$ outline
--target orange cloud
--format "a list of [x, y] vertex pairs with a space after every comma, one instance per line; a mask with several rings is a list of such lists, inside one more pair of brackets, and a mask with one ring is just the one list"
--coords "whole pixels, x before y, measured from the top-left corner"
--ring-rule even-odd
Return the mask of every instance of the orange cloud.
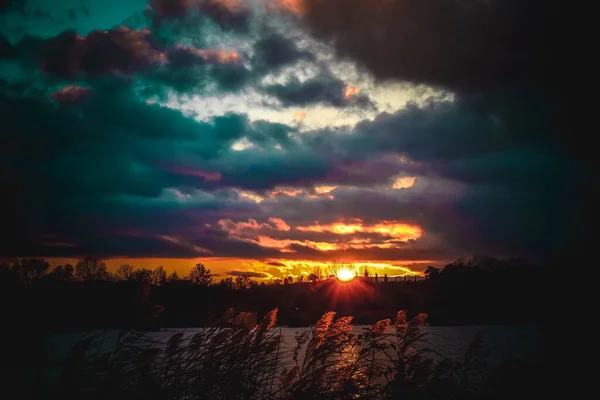
[[276, 188], [269, 193], [269, 197], [274, 198], [278, 196], [284, 195], [287, 196], [294, 197], [304, 193], [304, 190], [300, 189], [290, 188]]
[[349, 85], [351, 86], [346, 87], [344, 94], [344, 97], [347, 99], [358, 94], [359, 93], [359, 89], [355, 86]]
[[327, 195], [331, 200], [335, 197], [329, 194], [329, 193], [337, 188], [337, 186], [314, 186], [314, 193], [309, 189], [302, 188], [284, 187], [279, 187], [272, 190], [269, 194], [269, 198], [275, 198], [281, 196], [287, 196], [291, 197], [302, 196], [307, 197], [312, 199]]
[[392, 187], [394, 188], [392, 189], [398, 189], [409, 188], [415, 185], [416, 177], [398, 177], [394, 182]]
[[315, 192], [318, 194], [327, 194], [336, 189], [338, 187], [336, 186], [315, 186]]
[[241, 61], [240, 55], [236, 52], [232, 50], [214, 49], [200, 49], [193, 47], [179, 45], [178, 49], [186, 51], [193, 55], [206, 61], [206, 62], [218, 64], [228, 64], [237, 63]]
[[294, 120], [298, 120], [301, 121], [305, 119], [306, 117], [306, 112], [300, 111], [296, 112], [293, 115]]
[[277, 239], [267, 236], [259, 236], [256, 241], [260, 246], [270, 248], [274, 248], [278, 249], [283, 252], [294, 252], [296, 251], [289, 248], [292, 244], [299, 245], [315, 249], [322, 251], [330, 251], [337, 250], [341, 248], [339, 245], [325, 242], [317, 242], [306, 240], [303, 241], [299, 240], [281, 239]]
[[305, 11], [304, 0], [263, 0], [265, 3], [265, 8], [267, 11], [274, 10], [281, 10], [292, 13], [298, 15], [304, 15]]
[[328, 232], [341, 235], [346, 235], [359, 232], [370, 233], [375, 233], [390, 236], [399, 241], [415, 240], [422, 236], [422, 231], [419, 227], [392, 221], [383, 221], [382, 223], [371, 225], [364, 225], [361, 220], [355, 220], [355, 222], [350, 224], [342, 223], [337, 223], [326, 225], [317, 224], [310, 226], [304, 226], [296, 227], [296, 230], [308, 232]]
[[265, 200], [264, 199], [263, 197], [256, 194], [252, 192], [245, 191], [241, 191], [240, 194], [243, 197], [247, 198], [256, 202], [256, 203], [260, 203]]
[[226, 231], [231, 235], [240, 238], [244, 238], [249, 236], [253, 236], [258, 232], [264, 230], [288, 231], [292, 228], [280, 218], [269, 218], [267, 222], [263, 223], [259, 223], [255, 219], [251, 219], [247, 222], [234, 222], [230, 219], [222, 219], [217, 222], [222, 230]]

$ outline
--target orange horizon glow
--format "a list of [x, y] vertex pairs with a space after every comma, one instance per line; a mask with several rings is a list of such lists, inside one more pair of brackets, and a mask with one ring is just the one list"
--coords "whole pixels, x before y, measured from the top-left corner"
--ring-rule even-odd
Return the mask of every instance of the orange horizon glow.
[[[335, 260], [327, 261], [300, 260], [282, 259], [262, 260], [205, 257], [188, 259], [182, 258], [134, 258], [121, 257], [105, 259], [108, 271], [115, 272], [122, 264], [128, 264], [137, 269], [145, 268], [153, 270], [161, 265], [168, 273], [176, 272], [182, 278], [189, 273], [190, 269], [197, 263], [203, 263], [215, 276], [215, 281], [219, 281], [225, 278], [235, 276], [227, 273], [233, 271], [246, 271], [250, 273], [264, 273], [264, 277], [253, 277], [252, 280], [267, 282], [291, 276], [296, 280], [302, 276], [305, 279], [317, 270], [322, 271], [322, 277], [326, 278], [331, 273], [337, 274], [338, 270], [347, 269], [352, 272], [353, 278], [358, 270], [361, 276], [366, 268], [373, 277], [377, 272], [381, 279], [386, 273], [390, 278], [406, 276], [421, 276], [426, 265], [435, 265], [440, 263], [430, 260], [386, 261], [371, 262], [364, 260], [359, 260], [345, 264], [337, 270]], [[49, 257], [45, 259], [53, 266], [69, 264], [75, 266], [79, 258], [59, 258]], [[420, 268], [414, 270], [415, 266]]]

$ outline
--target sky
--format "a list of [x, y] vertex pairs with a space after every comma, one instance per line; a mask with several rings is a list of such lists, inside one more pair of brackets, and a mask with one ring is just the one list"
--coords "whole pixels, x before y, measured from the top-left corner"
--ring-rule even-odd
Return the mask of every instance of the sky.
[[565, 99], [556, 92], [561, 82], [545, 70], [550, 54], [544, 2], [508, 0], [102, 0], [0, 0], [0, 185], [5, 192], [0, 217], [6, 228], [0, 243], [0, 258], [45, 257], [56, 265], [87, 256], [103, 257], [112, 270], [125, 263], [150, 268], [161, 266], [183, 273], [200, 261], [220, 277], [246, 275], [261, 280], [309, 274], [315, 266], [349, 262], [390, 276], [418, 273], [428, 265], [443, 265], [457, 258], [482, 254], [545, 261], [559, 256], [577, 237], [584, 165], [575, 134], [562, 128]]

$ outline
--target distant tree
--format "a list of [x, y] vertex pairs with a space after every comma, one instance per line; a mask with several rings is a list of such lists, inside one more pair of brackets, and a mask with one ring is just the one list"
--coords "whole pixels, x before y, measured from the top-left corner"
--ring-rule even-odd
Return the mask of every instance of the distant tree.
[[200, 263], [195, 265], [191, 270], [188, 276], [189, 280], [196, 285], [201, 286], [210, 286], [213, 282], [213, 277], [209, 268], [207, 270], [203, 264]]
[[304, 280], [304, 275], [300, 275], [298, 279], [298, 282], [302, 283]]
[[369, 277], [369, 273], [367, 268], [365, 268], [364, 275], [365, 278], [368, 278]]
[[128, 264], [124, 264], [119, 266], [114, 275], [117, 280], [122, 281], [129, 281], [133, 279], [134, 273], [134, 268], [132, 265]]
[[65, 264], [64, 266], [60, 265], [54, 268], [54, 270], [48, 276], [53, 280], [63, 282], [71, 282], [75, 279], [74, 272], [74, 267], [70, 264]]
[[375, 273], [375, 280], [376, 284], [378, 281], [378, 275], [379, 274]]
[[314, 273], [310, 273], [312, 274], [309, 274], [306, 280], [309, 282], [313, 282], [313, 283], [318, 281], [319, 279], [318, 275]]
[[87, 257], [77, 263], [75, 267], [75, 274], [77, 279], [86, 281], [87, 280], [106, 280], [108, 277], [108, 275], [105, 263], [101, 260], [97, 258], [91, 257]]
[[225, 288], [229, 290], [233, 290], [235, 286], [234, 281], [232, 277], [228, 277], [223, 279], [219, 282], [219, 286]]
[[133, 272], [132, 279], [134, 282], [141, 283], [150, 283], [152, 279], [152, 271], [148, 269], [144, 268], [140, 269], [138, 269]]
[[169, 275], [168, 280], [170, 282], [178, 281], [180, 278], [176, 271], [174, 271]]
[[388, 283], [388, 277], [386, 272], [384, 275], [384, 283]]
[[324, 276], [323, 273], [323, 269], [319, 266], [315, 266], [313, 269], [312, 275], [313, 274], [318, 278], [315, 280], [322, 280]]
[[427, 266], [424, 272], [426, 279], [430, 280], [434, 280], [438, 278], [440, 274], [440, 269], [436, 268], [432, 266]]
[[288, 277], [284, 279], [284, 284], [293, 284], [294, 278], [292, 276], [288, 276]]
[[237, 290], [247, 289], [251, 287], [251, 279], [247, 276], [239, 276], [235, 278], [234, 283], [234, 288]]
[[30, 283], [41, 278], [46, 274], [50, 267], [50, 264], [43, 259], [30, 258], [32, 259], [23, 259], [16, 262], [13, 266], [13, 270], [17, 277], [25, 283]]
[[167, 281], [167, 277], [166, 272], [163, 267], [164, 266], [160, 266], [155, 269], [152, 272], [151, 280], [152, 284], [156, 286], [160, 286], [164, 285]]

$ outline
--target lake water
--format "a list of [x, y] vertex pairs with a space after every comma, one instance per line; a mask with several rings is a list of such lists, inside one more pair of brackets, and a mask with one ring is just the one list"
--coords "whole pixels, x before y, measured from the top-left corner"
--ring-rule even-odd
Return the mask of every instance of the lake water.
[[[481, 333], [483, 344], [488, 351], [490, 360], [499, 359], [507, 355], [525, 354], [534, 351], [539, 344], [536, 327], [527, 325], [520, 325], [516, 326], [454, 326], [450, 327], [432, 326], [423, 327], [423, 332], [427, 333], [426, 338], [429, 347], [438, 352], [443, 357], [458, 359], [464, 356], [466, 350], [476, 334]], [[43, 374], [49, 383], [53, 381], [61, 374], [63, 363], [70, 349], [82, 338], [83, 334], [54, 334], [49, 336], [46, 344], [48, 352], [46, 367]], [[295, 334], [311, 329], [307, 328], [293, 328], [281, 327], [281, 331], [283, 335], [283, 350], [291, 350], [281, 361], [286, 362], [286, 356], [291, 361], [291, 351], [296, 345]], [[146, 337], [164, 342], [172, 335], [178, 332], [184, 332], [184, 337], [190, 337], [202, 329], [170, 329], [158, 332], [148, 332]], [[118, 336], [118, 331], [103, 331], [103, 338], [95, 350], [101, 353], [111, 351], [115, 344]], [[364, 330], [365, 326], [354, 326], [353, 332], [360, 335]]]

